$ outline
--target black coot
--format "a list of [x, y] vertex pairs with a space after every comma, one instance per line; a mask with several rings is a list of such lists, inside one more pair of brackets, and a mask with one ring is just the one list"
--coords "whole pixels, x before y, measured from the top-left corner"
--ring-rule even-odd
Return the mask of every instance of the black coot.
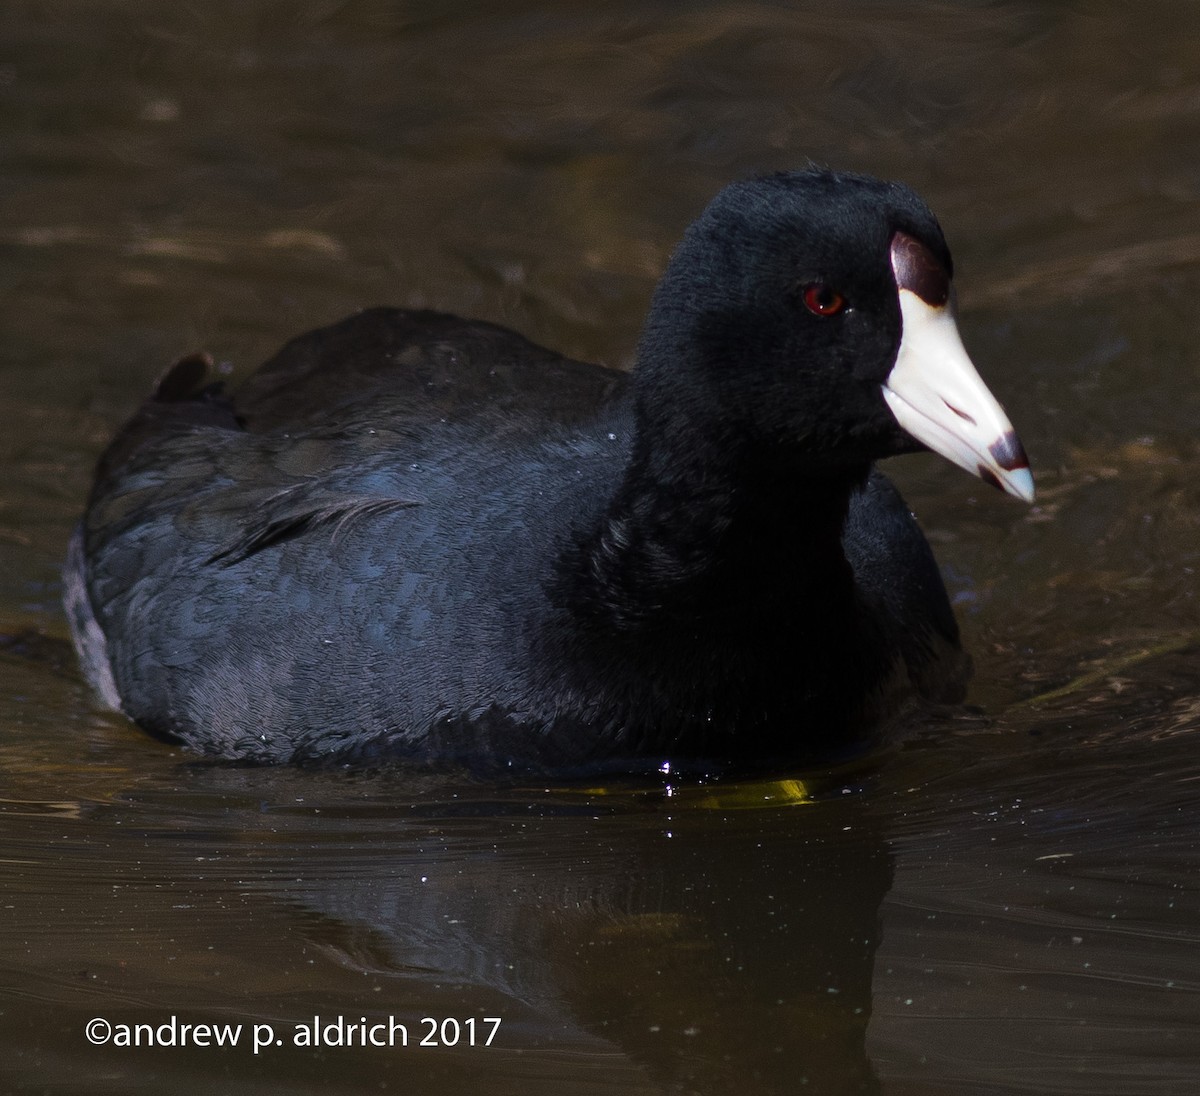
[[970, 365], [953, 321], [950, 254], [933, 214], [903, 185], [813, 169], [736, 183], [723, 190], [685, 234], [654, 295], [632, 375], [565, 359], [497, 326], [434, 313], [375, 308], [291, 341], [231, 397], [207, 381], [203, 357], [179, 361], [106, 451], [66, 568], [67, 608], [86, 672], [104, 700], [150, 731], [212, 756], [268, 762], [399, 756], [550, 773], [690, 763], [752, 769], [844, 752], [914, 693], [941, 701], [960, 697], [968, 666], [936, 564], [913, 518], [874, 460], [927, 446], [1026, 501], [1034, 494], [1026, 458], [1003, 412]]

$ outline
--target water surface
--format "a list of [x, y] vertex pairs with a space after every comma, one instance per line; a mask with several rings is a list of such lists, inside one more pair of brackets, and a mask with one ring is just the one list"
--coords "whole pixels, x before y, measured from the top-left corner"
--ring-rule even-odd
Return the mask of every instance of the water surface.
[[[0, 1075], [14, 1092], [792, 1093], [1185, 1095], [1200, 1090], [1200, 634], [1194, 597], [1200, 525], [1196, 300], [1200, 298], [1200, 9], [1181, 3], [1037, 2], [504, 4], [226, 0], [182, 9], [136, 0], [80, 4], [10, 0], [0, 8], [0, 408], [0, 953]], [[1031, 451], [1040, 499], [1026, 510], [931, 456], [889, 462], [941, 560], [978, 671], [968, 707], [917, 721], [899, 743], [841, 771], [782, 773], [775, 784], [596, 789], [489, 786], [452, 773], [238, 770], [199, 764], [97, 709], [76, 674], [59, 605], [58, 563], [102, 444], [174, 356], [204, 346], [235, 373], [252, 368], [291, 334], [370, 304], [428, 305], [505, 323], [568, 354], [627, 366], [652, 286], [679, 231], [727, 180], [814, 161], [906, 179], [931, 201], [955, 249], [964, 339]], [[237, 1047], [90, 1047], [87, 1021], [161, 1024], [242, 1023]], [[404, 1023], [410, 1046], [295, 1048], [294, 1029], [315, 1017]], [[491, 1046], [418, 1046], [423, 1020], [502, 1019]], [[249, 1030], [265, 1023], [290, 1042], [252, 1053]]]

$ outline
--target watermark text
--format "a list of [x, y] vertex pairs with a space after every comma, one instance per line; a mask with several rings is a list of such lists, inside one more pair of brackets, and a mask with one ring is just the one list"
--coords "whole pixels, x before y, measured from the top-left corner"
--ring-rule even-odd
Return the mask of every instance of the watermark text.
[[94, 1045], [124, 1049], [155, 1048], [247, 1048], [255, 1055], [282, 1047], [307, 1048], [491, 1048], [503, 1021], [498, 1017], [428, 1017], [404, 1021], [394, 1016], [353, 1018], [315, 1015], [299, 1023], [272, 1023], [194, 1022], [173, 1015], [158, 1023], [127, 1023], [96, 1016], [85, 1025], [86, 1040]]

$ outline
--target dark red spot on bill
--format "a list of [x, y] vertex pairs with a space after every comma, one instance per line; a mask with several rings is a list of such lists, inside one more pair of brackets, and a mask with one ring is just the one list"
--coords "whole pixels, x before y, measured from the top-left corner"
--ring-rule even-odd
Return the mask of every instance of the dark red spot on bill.
[[989, 452], [999, 467], [1007, 471], [1013, 471], [1029, 467], [1029, 461], [1022, 445], [1014, 432], [1009, 431], [989, 447]]

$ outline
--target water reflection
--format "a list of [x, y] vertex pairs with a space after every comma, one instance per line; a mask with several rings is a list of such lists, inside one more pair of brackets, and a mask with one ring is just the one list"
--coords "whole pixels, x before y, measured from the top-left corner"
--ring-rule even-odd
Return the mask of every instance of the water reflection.
[[[175, 772], [187, 786], [118, 792], [116, 802], [57, 815], [53, 805], [6, 804], [10, 841], [36, 848], [46, 839], [48, 817], [77, 817], [65, 850], [82, 871], [64, 909], [46, 925], [45, 910], [19, 889], [12, 893], [16, 932], [27, 940], [58, 941], [35, 982], [22, 973], [19, 996], [51, 994], [73, 1013], [96, 1012], [118, 1022], [160, 1022], [176, 1009], [193, 1019], [269, 1020], [281, 1031], [314, 1015], [396, 1015], [416, 1032], [421, 1016], [501, 1016], [497, 1053], [471, 1062], [479, 1076], [503, 1083], [516, 1063], [566, 1054], [544, 1091], [572, 1090], [601, 1064], [623, 1091], [790, 1092], [800, 1083], [826, 1093], [879, 1091], [864, 1049], [881, 903], [891, 879], [891, 860], [863, 796], [833, 784], [819, 802], [774, 806], [775, 784], [733, 788], [734, 810], [701, 795], [493, 792], [473, 786], [420, 788], [419, 777], [392, 773], [356, 778], [190, 767]], [[423, 1091], [454, 1091], [466, 1062], [460, 1052], [445, 1084], [413, 1057], [393, 1064], [423, 1078]], [[333, 1051], [339, 1076], [377, 1069], [380, 1050]], [[54, 1052], [31, 1024], [20, 1036], [40, 1068]], [[116, 1063], [112, 1048], [90, 1054], [98, 1071]], [[187, 1068], [184, 1054], [172, 1058], [173, 1069]]]
[[[806, 812], [805, 819], [783, 819], [776, 810], [756, 811], [746, 819], [685, 807], [647, 819], [595, 816], [574, 823], [562, 816], [521, 821], [519, 831], [470, 856], [447, 841], [448, 858], [413, 863], [405, 873], [304, 895], [310, 906], [361, 932], [369, 927], [387, 955], [385, 970], [421, 970], [495, 991], [537, 1009], [549, 1029], [578, 1026], [615, 1047], [665, 1090], [781, 1093], [809, 1083], [818, 1091], [877, 1091], [864, 1051], [879, 908], [890, 878], [890, 860], [856, 799]], [[562, 843], [566, 856], [549, 860], [546, 850]]]

